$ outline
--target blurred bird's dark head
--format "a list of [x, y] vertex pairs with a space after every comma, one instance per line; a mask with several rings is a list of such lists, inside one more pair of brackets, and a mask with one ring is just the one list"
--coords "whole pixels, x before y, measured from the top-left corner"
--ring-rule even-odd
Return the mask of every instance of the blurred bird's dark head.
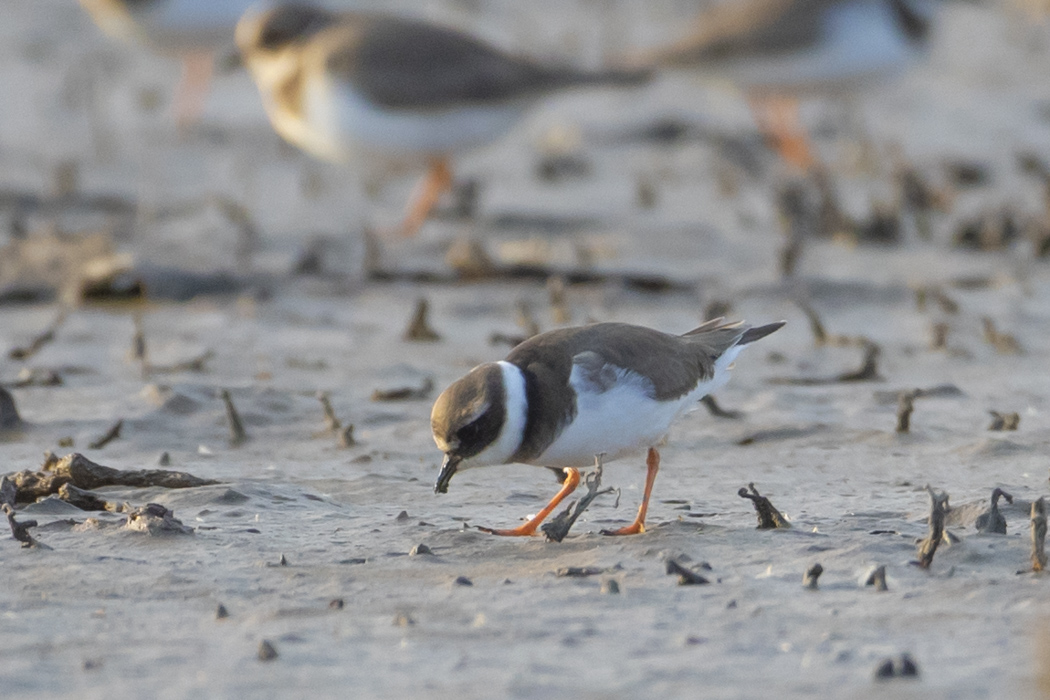
[[245, 57], [247, 63], [250, 55], [260, 53], [274, 53], [303, 42], [333, 23], [335, 18], [334, 14], [324, 9], [301, 3], [287, 3], [268, 9], [250, 10], [243, 15], [237, 25], [235, 35], [237, 46]]

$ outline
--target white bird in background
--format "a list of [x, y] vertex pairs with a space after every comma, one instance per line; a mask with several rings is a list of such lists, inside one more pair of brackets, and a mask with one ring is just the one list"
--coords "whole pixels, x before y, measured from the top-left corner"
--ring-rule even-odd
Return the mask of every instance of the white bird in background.
[[430, 23], [385, 14], [334, 12], [301, 4], [284, 4], [267, 11], [246, 13], [238, 25], [236, 36], [243, 60], [256, 81], [272, 125], [283, 138], [322, 159], [341, 163], [363, 155], [422, 161], [428, 168], [427, 176], [408, 205], [399, 231], [404, 235], [414, 235], [453, 180], [449, 160], [455, 154], [490, 143], [508, 131], [532, 105], [551, 92], [579, 86], [606, 84], [635, 85], [648, 79], [650, 71], [584, 71], [561, 66], [547, 66], [530, 59], [508, 54], [466, 33]]
[[82, 6], [104, 33], [118, 39], [142, 44], [154, 51], [179, 57], [182, 63], [182, 75], [173, 102], [176, 122], [181, 128], [197, 119], [202, 109], [213, 73], [216, 55], [225, 48], [232, 48], [236, 23], [241, 15], [253, 4], [253, 0], [79, 0]]
[[870, 82], [898, 75], [928, 52], [937, 0], [724, 0], [698, 14], [688, 31], [679, 40], [644, 54], [639, 63], [657, 68], [696, 71], [730, 80], [746, 93], [759, 126], [786, 160], [803, 169], [810, 169], [815, 162], [809, 142], [797, 116], [799, 96], [850, 91]]

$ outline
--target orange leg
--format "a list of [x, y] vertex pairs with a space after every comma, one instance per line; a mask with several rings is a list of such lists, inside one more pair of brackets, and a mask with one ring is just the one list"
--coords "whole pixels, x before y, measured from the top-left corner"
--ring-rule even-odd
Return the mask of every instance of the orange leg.
[[453, 182], [453, 176], [448, 160], [442, 156], [431, 160], [427, 174], [417, 187], [406, 209], [406, 213], [399, 230], [400, 234], [405, 237], [410, 237], [416, 234], [428, 217], [442, 195], [451, 189]]
[[642, 502], [635, 520], [632, 524], [616, 530], [603, 530], [601, 534], [610, 535], [630, 535], [644, 533], [645, 529], [644, 523], [647, 512], [648, 503], [650, 498], [654, 481], [659, 470], [660, 458], [658, 451], [654, 448], [649, 448], [647, 459], [647, 475]]
[[580, 482], [580, 476], [578, 470], [574, 468], [567, 468], [565, 470], [566, 477], [561, 489], [547, 505], [529, 521], [516, 528], [505, 530], [499, 530], [481, 527], [477, 529], [491, 534], [503, 536], [533, 536], [542, 522], [560, 503], [564, 499], [576, 489]]
[[179, 85], [174, 99], [174, 108], [176, 124], [179, 129], [183, 129], [197, 120], [202, 111], [214, 69], [214, 58], [211, 52], [203, 51], [198, 51], [182, 55], [182, 72]]
[[751, 97], [749, 101], [760, 130], [768, 138], [784, 160], [803, 171], [810, 171], [816, 163], [809, 140], [799, 118], [799, 103], [797, 98], [777, 96], [764, 95]]

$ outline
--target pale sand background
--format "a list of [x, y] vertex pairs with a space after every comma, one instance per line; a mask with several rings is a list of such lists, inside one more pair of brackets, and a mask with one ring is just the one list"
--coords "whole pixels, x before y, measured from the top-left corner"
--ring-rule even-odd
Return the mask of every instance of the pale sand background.
[[[1047, 578], [1018, 572], [1028, 566], [1027, 512], [1007, 507], [1008, 536], [977, 536], [969, 508], [953, 529], [963, 542], [940, 550], [929, 573], [910, 566], [928, 507], [924, 483], [949, 491], [954, 506], [984, 501], [997, 484], [1025, 503], [1048, 491], [1050, 272], [1023, 243], [999, 253], [959, 253], [946, 244], [958, 221], [993, 205], [1032, 215], [1044, 209], [1042, 186], [1015, 167], [1019, 150], [1050, 159], [1050, 32], [997, 8], [960, 4], [947, 7], [930, 61], [894, 84], [865, 93], [852, 117], [838, 104], [810, 103], [805, 112], [855, 214], [894, 194], [887, 175], [860, 174], [845, 137], [862, 120], [881, 154], [894, 144], [927, 175], [942, 181], [944, 160], [965, 157], [990, 167], [991, 184], [959, 192], [949, 213], [934, 217], [935, 241], [857, 249], [823, 242], [806, 248], [800, 285], [833, 333], [864, 334], [882, 345], [881, 383], [803, 387], [769, 384], [770, 377], [829, 375], [858, 366], [857, 348], [814, 348], [805, 320], [777, 276], [776, 164], [759, 150], [763, 176], [749, 178], [705, 137], [664, 148], [602, 137], [676, 114], [713, 133], [755, 140], [747, 109], [735, 94], [672, 79], [635, 94], [564, 96], [540, 107], [499, 145], [459, 161], [459, 170], [484, 180], [478, 224], [435, 221], [414, 241], [388, 243], [386, 265], [437, 269], [450, 239], [472, 233], [505, 259], [530, 252], [563, 265], [581, 244], [603, 270], [653, 271], [695, 284], [695, 291], [647, 295], [612, 283], [568, 290], [574, 320], [615, 319], [684, 332], [713, 298], [732, 301], [732, 315], [757, 322], [786, 318], [789, 326], [743, 355], [720, 402], [747, 414], [736, 422], [693, 413], [671, 432], [644, 537], [610, 540], [595, 533], [633, 516], [644, 472], [639, 463], [611, 463], [604, 482], [623, 489], [620, 509], [599, 498], [563, 544], [492, 538], [463, 524], [508, 525], [541, 507], [557, 486], [545, 470], [509, 467], [459, 474], [445, 497], [431, 493], [439, 459], [428, 430], [429, 400], [380, 405], [369, 398], [373, 388], [433, 379], [440, 388], [478, 362], [502, 356], [487, 340], [491, 331], [516, 332], [514, 304], [528, 300], [545, 328], [551, 325], [542, 285], [523, 283], [464, 285], [365, 284], [360, 278], [362, 225], [393, 223], [412, 179], [393, 179], [371, 200], [352, 172], [311, 162], [272, 136], [247, 77], [236, 72], [218, 79], [200, 126], [178, 137], [167, 109], [176, 64], [103, 39], [75, 5], [57, 0], [2, 0], [0, 56], [0, 187], [47, 195], [61, 162], [78, 163], [80, 190], [133, 198], [141, 213], [118, 242], [140, 262], [211, 272], [235, 267], [236, 229], [202, 198], [219, 193], [245, 205], [262, 233], [251, 277], [271, 294], [151, 304], [143, 319], [152, 360], [162, 365], [214, 349], [207, 371], [143, 379], [126, 358], [134, 328], [130, 309], [85, 308], [72, 313], [52, 343], [25, 364], [60, 370], [64, 386], [12, 390], [29, 428], [0, 442], [0, 472], [32, 468], [66, 435], [91, 459], [120, 469], [150, 467], [168, 450], [173, 468], [224, 481], [220, 486], [183, 491], [107, 489], [109, 500], [165, 503], [197, 533], [156, 539], [118, 529], [119, 516], [101, 515], [102, 529], [73, 532], [65, 521], [90, 515], [49, 503], [26, 508], [51, 551], [21, 550], [13, 540], [0, 541], [0, 694], [12, 697], [765, 697], [1035, 697], [1035, 680], [1050, 662], [1036, 653], [1047, 612]], [[667, 34], [688, 3], [552, 2], [427, 4], [427, 15], [467, 18], [495, 41], [585, 64]], [[533, 177], [538, 145], [551, 129], [580, 133], [593, 175], [554, 185]], [[0, 380], [11, 381], [21, 367], [5, 354], [48, 325], [55, 306], [0, 307]], [[894, 434], [894, 403], [879, 402], [874, 392], [950, 383], [965, 396], [918, 400], [911, 435]], [[756, 532], [752, 508], [735, 493], [750, 480], [794, 521], [792, 531]], [[341, 451], [321, 430], [317, 390], [329, 390], [338, 415], [355, 424], [359, 446]], [[286, 275], [299, 249], [316, 235], [329, 238], [328, 277], [302, 279]], [[429, 297], [440, 344], [405, 344], [400, 335], [418, 295]], [[662, 569], [669, 554], [711, 564], [710, 587], [679, 587]], [[909, 284], [940, 283], [962, 308], [956, 316], [917, 310]], [[910, 652], [923, 671], [919, 682], [871, 680], [880, 659]], [[574, 233], [494, 225], [507, 213], [586, 220]], [[229, 449], [218, 389], [230, 388], [252, 440]], [[1000, 355], [980, 337], [984, 314], [1020, 340], [1023, 356]], [[1017, 433], [986, 432], [989, 409], [1021, 412]], [[858, 582], [875, 563], [887, 565], [890, 592], [876, 593]], [[950, 323], [949, 353], [929, 351], [929, 326], [938, 319]], [[117, 418], [125, 418], [123, 437], [99, 451], [85, 447]], [[816, 561], [825, 568], [819, 593], [802, 590], [801, 573]], [[562, 566], [610, 567], [605, 575], [579, 579], [554, 576]], [[644, 211], [635, 200], [639, 180], [655, 182], [658, 206]], [[950, 281], [974, 274], [994, 281], [980, 290], [955, 288]], [[106, 224], [80, 213], [59, 222], [73, 231]], [[271, 639], [281, 656], [269, 664], [255, 657], [260, 640]], [[735, 442], [762, 430], [784, 431], [745, 447]], [[620, 583], [620, 596], [599, 594], [608, 578]], [[422, 542], [435, 557], [406, 556]], [[29, 216], [31, 231], [50, 217]], [[220, 602], [232, 617], [214, 619]]]

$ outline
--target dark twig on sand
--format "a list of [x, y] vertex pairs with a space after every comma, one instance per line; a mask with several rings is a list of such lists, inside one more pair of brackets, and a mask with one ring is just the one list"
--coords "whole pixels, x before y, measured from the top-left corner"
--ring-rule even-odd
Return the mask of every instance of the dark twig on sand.
[[816, 310], [806, 301], [800, 298], [796, 298], [792, 300], [806, 316], [814, 339], [814, 343], [816, 347], [829, 346], [839, 347], [866, 346], [873, 342], [862, 336], [851, 336], [828, 333]]
[[927, 302], [932, 301], [936, 303], [944, 313], [953, 315], [958, 313], [960, 308], [957, 302], [950, 297], [938, 286], [922, 286], [915, 288], [915, 293], [916, 305], [919, 311], [925, 311], [927, 307]]
[[840, 383], [851, 383], [867, 381], [880, 381], [884, 380], [878, 372], [877, 362], [881, 349], [877, 344], [863, 337], [860, 342], [864, 349], [864, 356], [861, 367], [856, 370], [843, 373], [830, 377], [782, 377], [769, 380], [772, 384], [810, 386]]
[[780, 215], [785, 235], [785, 242], [779, 256], [779, 270], [782, 277], [787, 278], [794, 276], [800, 259], [804, 250], [805, 237], [813, 233], [817, 225], [814, 209], [805, 189], [800, 183], [792, 182], [777, 193], [777, 208]]
[[894, 678], [915, 678], [920, 675], [917, 663], [912, 658], [908, 653], [903, 653], [896, 662], [888, 658], [882, 661], [877, 667], [874, 675], [876, 680], [886, 680]]
[[432, 392], [434, 385], [432, 377], [427, 377], [419, 387], [401, 387], [385, 390], [378, 389], [374, 390], [371, 396], [371, 400], [376, 401], [391, 401], [418, 400], [427, 398]]
[[882, 377], [878, 374], [877, 365], [877, 360], [881, 350], [877, 344], [869, 340], [864, 340], [863, 345], [865, 354], [861, 368], [855, 371], [842, 374], [837, 377], [835, 381], [842, 382], [881, 381]]
[[1011, 354], [1016, 355], [1022, 352], [1019, 342], [1013, 335], [998, 331], [994, 320], [990, 317], [982, 317], [983, 335], [985, 340], [990, 344], [1001, 354]]
[[87, 446], [92, 449], [100, 449], [107, 445], [107, 444], [120, 437], [120, 433], [123, 425], [123, 419], [119, 419], [104, 434]]
[[42, 497], [58, 493], [62, 485], [70, 483], [79, 488], [90, 490], [106, 486], [156, 487], [167, 488], [189, 488], [216, 484], [220, 482], [199, 478], [183, 472], [163, 470], [119, 470], [93, 463], [78, 452], [50, 461], [45, 467], [46, 471], [22, 471], [9, 476], [17, 489], [17, 501], [23, 503], [31, 503]]
[[22, 423], [13, 397], [4, 387], [0, 386], [0, 430], [7, 430], [16, 428]]
[[[965, 394], [956, 386], [952, 384], [944, 384], [926, 388], [913, 389], [909, 390], [915, 394], [915, 398], [955, 398], [965, 396]], [[878, 391], [874, 392], [874, 397], [879, 404], [888, 404], [897, 403], [899, 399], [900, 390], [891, 390], [887, 391]]]
[[1047, 532], [1047, 520], [1046, 503], [1044, 497], [1041, 497], [1031, 504], [1031, 533], [1032, 551], [1031, 558], [1033, 571], [1039, 572], [1045, 569], [1047, 564], [1047, 556], [1045, 550], [1045, 540]]
[[941, 351], [947, 349], [947, 339], [950, 328], [949, 324], [942, 322], [937, 322], [932, 324], [931, 329], [931, 336], [930, 349], [936, 351]]
[[823, 572], [823, 568], [821, 564], [817, 563], [805, 571], [803, 578], [803, 583], [806, 588], [810, 590], [818, 590], [818, 580]]
[[206, 370], [206, 362], [215, 356], [213, 350], [206, 350], [200, 354], [185, 360], [179, 361], [169, 365], [162, 365], [148, 364], [144, 367], [149, 374], [168, 374], [184, 372], [193, 372], [200, 373]]
[[914, 410], [914, 401], [918, 394], [918, 390], [900, 391], [898, 398], [898, 406], [896, 415], [897, 419], [896, 433], [908, 433], [910, 430], [910, 419], [911, 415]]
[[584, 483], [587, 488], [587, 493], [577, 501], [573, 502], [563, 511], [541, 526], [541, 530], [548, 541], [561, 542], [567, 535], [577, 520], [595, 499], [599, 496], [615, 492], [613, 488], [600, 489], [602, 473], [602, 466], [601, 455], [597, 455], [595, 470], [585, 476]]
[[1019, 426], [1020, 417], [1018, 412], [1004, 413], [1000, 413], [991, 409], [989, 412], [992, 417], [992, 421], [988, 428], [989, 431], [1016, 431]]
[[13, 538], [21, 542], [23, 548], [38, 547], [36, 548], [51, 549], [47, 546], [34, 539], [29, 532], [29, 528], [37, 527], [38, 523], [36, 520], [27, 520], [20, 523], [16, 520], [14, 509], [5, 503], [0, 507], [6, 515], [11, 529]]
[[63, 382], [62, 378], [57, 371], [40, 367], [23, 367], [19, 372], [15, 381], [8, 384], [13, 388], [40, 387], [46, 387], [61, 386]]
[[13, 481], [6, 476], [0, 477], [0, 504], [5, 504], [13, 508], [17, 500], [17, 487]]
[[717, 402], [714, 396], [710, 395], [706, 395], [700, 401], [705, 407], [711, 415], [715, 417], [735, 420], [743, 418], [744, 414], [742, 411], [730, 410], [723, 409]]
[[555, 576], [560, 577], [581, 578], [604, 574], [611, 570], [607, 568], [593, 566], [575, 567], [561, 567], [555, 571]]
[[53, 322], [42, 332], [33, 338], [28, 345], [14, 348], [9, 351], [9, 358], [15, 360], [24, 360], [29, 358], [35, 354], [43, 347], [54, 340], [57, 330], [65, 321], [67, 314], [66, 310], [62, 309], [58, 314]]
[[701, 585], [711, 583], [708, 579], [678, 563], [675, 559], [671, 558], [666, 561], [666, 573], [669, 575], [675, 575], [679, 576], [678, 585]]
[[330, 397], [327, 392], [319, 391], [316, 396], [322, 406], [325, 422], [325, 432], [337, 432], [341, 427], [341, 422], [336, 415], [330, 401]]
[[429, 321], [429, 303], [426, 298], [421, 297], [417, 299], [415, 309], [409, 324], [403, 336], [404, 340], [412, 342], [435, 342], [440, 340], [440, 335], [431, 328]]
[[567, 284], [565, 278], [560, 275], [552, 275], [547, 281], [546, 287], [547, 289], [552, 321], [554, 325], [561, 325], [568, 324], [571, 320], [571, 315], [567, 301], [567, 295], [566, 290]]
[[978, 532], [985, 533], [1006, 534], [1007, 530], [1006, 520], [999, 511], [998, 504], [1000, 497], [1004, 498], [1009, 504], [1013, 504], [1013, 497], [998, 487], [993, 490], [991, 497], [991, 505], [989, 511], [980, 515], [976, 518], [975, 525]]
[[747, 488], [739, 489], [738, 496], [752, 501], [758, 518], [757, 529], [784, 529], [792, 527], [785, 517], [772, 505], [769, 499], [761, 495], [755, 488], [753, 483], [749, 483]]
[[129, 359], [133, 362], [139, 363], [143, 377], [147, 376], [149, 372], [149, 365], [147, 351], [147, 347], [143, 323], [142, 315], [139, 313], [134, 315], [134, 331], [132, 341], [132, 346], [129, 352]]
[[865, 581], [865, 586], [873, 586], [877, 592], [883, 592], [888, 591], [888, 588], [886, 578], [886, 569], [885, 565], [881, 565], [873, 569]]
[[278, 658], [278, 652], [271, 642], [267, 640], [262, 640], [257, 651], [257, 656], [260, 661], [267, 662], [272, 661]]
[[325, 429], [320, 435], [333, 433], [337, 434], [339, 446], [344, 448], [351, 447], [357, 444], [354, 438], [354, 424], [349, 424], [344, 427], [336, 415], [327, 392], [318, 392], [317, 397], [322, 406], [325, 420]]
[[540, 334], [540, 328], [539, 324], [536, 320], [531, 308], [526, 301], [522, 300], [515, 305], [516, 319], [516, 323], [525, 335], [526, 339], [534, 336]]
[[70, 483], [66, 483], [59, 487], [57, 494], [58, 498], [71, 504], [82, 510], [89, 511], [113, 511], [117, 510], [116, 505], [108, 502], [89, 490], [82, 489]]
[[929, 529], [928, 536], [919, 542], [918, 549], [918, 564], [921, 568], [928, 569], [932, 563], [936, 551], [944, 535], [945, 518], [949, 508], [949, 495], [945, 492], [936, 492], [927, 484], [926, 489], [929, 494], [931, 503], [931, 510], [929, 518]]
[[225, 409], [225, 413], [229, 430], [229, 442], [232, 447], [238, 446], [244, 443], [248, 438], [247, 434], [234, 404], [228, 390], [224, 389], [220, 393]]
[[348, 424], [338, 432], [338, 443], [340, 447], [345, 448], [353, 447], [358, 444], [354, 436], [354, 424]]
[[829, 337], [821, 320], [814, 308], [806, 302], [796, 298], [795, 303], [806, 316], [813, 336], [815, 345], [822, 346], [828, 343]]

